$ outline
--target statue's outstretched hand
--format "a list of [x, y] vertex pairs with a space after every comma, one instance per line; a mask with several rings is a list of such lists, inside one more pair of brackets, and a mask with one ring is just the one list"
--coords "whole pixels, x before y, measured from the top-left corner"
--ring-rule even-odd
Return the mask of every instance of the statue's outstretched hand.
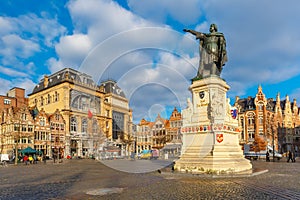
[[189, 32], [191, 30], [187, 29], [183, 29], [184, 32]]

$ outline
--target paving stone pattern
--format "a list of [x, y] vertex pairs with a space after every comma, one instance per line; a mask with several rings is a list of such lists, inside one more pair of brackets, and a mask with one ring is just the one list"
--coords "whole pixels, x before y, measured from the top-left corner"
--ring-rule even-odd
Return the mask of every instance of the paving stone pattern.
[[[300, 199], [300, 162], [288, 163], [284, 160], [277, 162], [253, 161], [253, 166], [257, 171], [267, 169], [269, 171], [260, 175], [249, 177], [214, 178], [207, 176], [198, 176], [172, 173], [170, 168], [161, 169], [161, 174], [157, 171], [146, 173], [128, 173], [115, 170], [104, 165], [98, 161], [87, 159], [72, 160], [66, 160], [62, 163], [56, 164], [49, 162], [45, 164], [28, 165], [20, 164], [18, 166], [10, 165], [7, 167], [0, 167], [0, 200], [35, 199], [108, 199], [120, 199], [124, 200], [129, 199], [180, 199], [184, 200], [189, 199]], [[116, 160], [121, 164], [128, 161]]]

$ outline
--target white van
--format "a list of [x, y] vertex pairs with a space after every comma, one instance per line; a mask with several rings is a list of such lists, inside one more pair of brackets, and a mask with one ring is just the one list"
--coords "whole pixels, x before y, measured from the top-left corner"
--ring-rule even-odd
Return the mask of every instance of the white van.
[[[279, 160], [283, 157], [282, 154], [278, 153], [275, 149], [274, 153], [274, 157], [278, 159]], [[273, 157], [273, 148], [271, 146], [267, 146], [267, 147], [269, 154], [270, 157]]]
[[10, 161], [9, 160], [9, 155], [7, 154], [0, 154], [0, 162], [2, 165], [6, 165], [6, 162]]
[[[273, 149], [272, 147], [268, 145], [266, 150], [258, 152], [250, 151], [250, 145], [246, 144], [244, 146], [244, 154], [245, 158], [247, 158], [251, 160], [252, 159], [256, 160], [262, 158], [260, 159], [265, 159], [266, 157], [267, 150], [269, 153], [269, 157], [272, 158], [273, 158]], [[282, 158], [282, 154], [278, 153], [275, 149], [274, 154], [274, 158], [278, 160], [280, 160]]]

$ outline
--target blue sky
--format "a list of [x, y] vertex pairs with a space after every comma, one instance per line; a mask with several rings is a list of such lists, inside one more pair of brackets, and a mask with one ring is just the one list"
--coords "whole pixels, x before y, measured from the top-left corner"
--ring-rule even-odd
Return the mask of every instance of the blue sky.
[[287, 94], [292, 99], [296, 98], [300, 103], [300, 37], [299, 14], [300, 2], [295, 0], [280, 1], [276, 0], [254, 0], [250, 1], [228, 0], [224, 1], [208, 0], [124, 0], [120, 1], [100, 0], [88, 0], [66, 1], [47, 0], [43, 1], [33, 0], [9, 0], [0, 2], [0, 80], [2, 84], [0, 94], [5, 94], [11, 87], [20, 87], [25, 88], [28, 95], [45, 74], [51, 74], [67, 66], [88, 73], [98, 82], [109, 78], [116, 80], [125, 93], [134, 112], [134, 120], [139, 121], [142, 117], [152, 120], [159, 111], [163, 117], [167, 117], [174, 106], [178, 108], [186, 108], [186, 98], [192, 96], [188, 90], [190, 79], [196, 75], [199, 60], [198, 43], [192, 35], [184, 33], [181, 29], [188, 28], [203, 32], [208, 32], [210, 23], [217, 23], [219, 30], [226, 36], [228, 56], [229, 60], [222, 71], [221, 77], [227, 81], [231, 88], [228, 94], [232, 104], [236, 95], [242, 98], [255, 95], [259, 84], [263, 87], [263, 91], [268, 98], [275, 98], [279, 91], [283, 100]]

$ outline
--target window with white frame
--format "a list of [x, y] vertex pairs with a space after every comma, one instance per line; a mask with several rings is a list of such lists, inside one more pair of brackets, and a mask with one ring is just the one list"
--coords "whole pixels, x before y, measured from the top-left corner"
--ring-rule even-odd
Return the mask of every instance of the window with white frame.
[[76, 117], [71, 117], [70, 124], [70, 131], [72, 132], [76, 132], [77, 130], [77, 121]]
[[87, 133], [87, 124], [88, 126], [87, 120], [88, 119], [84, 118], [82, 119], [81, 130], [82, 133]]

